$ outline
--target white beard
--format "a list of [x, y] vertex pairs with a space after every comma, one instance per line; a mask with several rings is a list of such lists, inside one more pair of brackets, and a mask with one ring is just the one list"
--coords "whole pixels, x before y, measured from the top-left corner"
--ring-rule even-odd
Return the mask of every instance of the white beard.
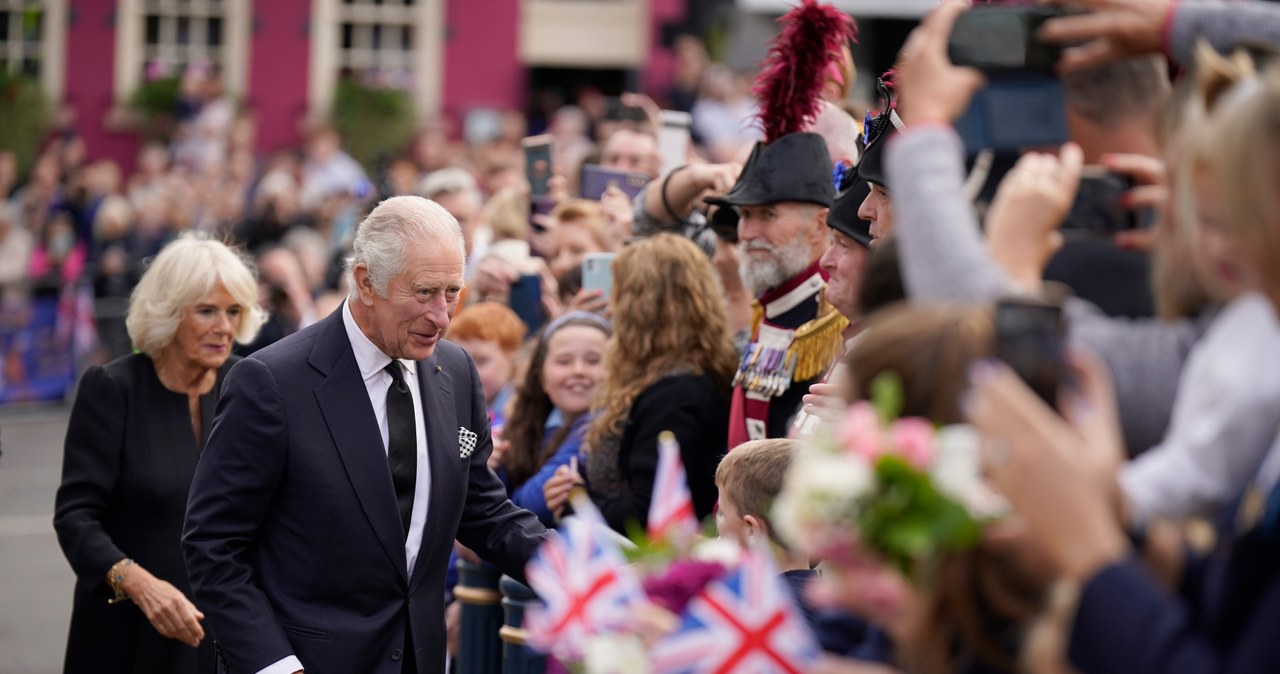
[[[804, 238], [797, 238], [781, 246], [773, 246], [763, 241], [757, 241], [748, 246], [746, 242], [739, 243], [738, 247], [740, 258], [739, 271], [745, 285], [755, 295], [759, 295], [770, 289], [777, 287], [803, 271], [811, 264], [812, 248]], [[761, 260], [752, 259], [747, 250], [766, 250], [773, 254], [770, 258]]]

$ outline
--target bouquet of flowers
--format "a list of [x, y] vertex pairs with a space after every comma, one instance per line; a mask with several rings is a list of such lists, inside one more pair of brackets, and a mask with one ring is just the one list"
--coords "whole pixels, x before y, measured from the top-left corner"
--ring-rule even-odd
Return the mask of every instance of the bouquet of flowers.
[[1003, 510], [1003, 500], [986, 488], [980, 477], [979, 439], [975, 430], [966, 426], [950, 426], [937, 429], [924, 418], [898, 418], [902, 399], [901, 384], [892, 374], [883, 374], [872, 383], [872, 402], [855, 402], [837, 425], [826, 429], [794, 457], [782, 490], [773, 507], [773, 518], [781, 536], [796, 549], [814, 558], [843, 562], [863, 551], [876, 554], [911, 578], [923, 563], [943, 552], [963, 550], [977, 544], [983, 522], [998, 516]]
[[677, 444], [669, 433], [659, 441], [659, 462], [647, 531], [634, 531], [631, 545], [624, 552], [588, 499], [575, 502], [575, 517], [567, 518], [560, 531], [541, 548], [527, 569], [527, 579], [546, 604], [525, 614], [532, 647], [552, 654], [572, 672], [588, 674], [637, 674], [717, 671], [735, 674], [807, 670], [816, 655], [816, 644], [782, 584], [768, 550], [741, 550], [737, 542], [700, 537]]

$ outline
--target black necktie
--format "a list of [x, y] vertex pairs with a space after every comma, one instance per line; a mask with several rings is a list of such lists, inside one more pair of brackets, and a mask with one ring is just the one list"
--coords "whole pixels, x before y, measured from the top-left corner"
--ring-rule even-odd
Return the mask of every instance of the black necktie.
[[407, 539], [410, 526], [414, 497], [416, 477], [416, 459], [417, 437], [412, 395], [403, 374], [402, 365], [398, 360], [394, 360], [384, 369], [392, 376], [393, 381], [387, 392], [388, 459], [404, 532]]

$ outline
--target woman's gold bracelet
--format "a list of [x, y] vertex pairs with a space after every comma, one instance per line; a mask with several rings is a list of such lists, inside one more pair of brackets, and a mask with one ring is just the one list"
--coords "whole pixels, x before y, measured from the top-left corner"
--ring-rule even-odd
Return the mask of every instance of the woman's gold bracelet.
[[108, 604], [114, 604], [129, 600], [131, 598], [123, 591], [123, 582], [128, 572], [128, 568], [134, 564], [133, 560], [129, 558], [125, 558], [113, 564], [108, 573], [109, 582], [115, 596], [108, 600]]

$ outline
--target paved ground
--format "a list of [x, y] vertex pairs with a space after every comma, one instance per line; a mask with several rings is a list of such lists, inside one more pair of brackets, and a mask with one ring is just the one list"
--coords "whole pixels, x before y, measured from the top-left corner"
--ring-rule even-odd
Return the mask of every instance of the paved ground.
[[54, 674], [61, 671], [74, 577], [59, 549], [52, 528], [53, 501], [60, 474], [62, 446], [68, 411], [63, 408], [16, 410], [0, 408], [0, 495], [0, 674]]

